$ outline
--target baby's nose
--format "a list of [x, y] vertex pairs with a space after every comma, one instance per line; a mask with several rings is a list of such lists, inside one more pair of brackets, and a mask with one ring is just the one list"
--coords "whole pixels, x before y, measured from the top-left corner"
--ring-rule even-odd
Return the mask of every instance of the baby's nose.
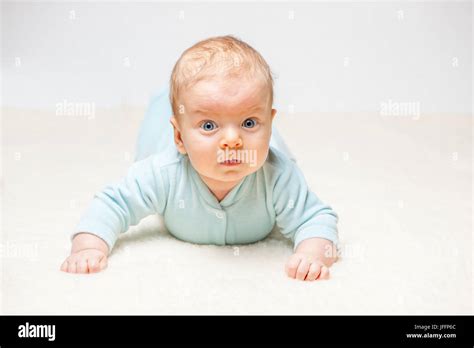
[[232, 130], [228, 130], [225, 134], [220, 143], [221, 148], [225, 149], [226, 148], [237, 148], [242, 147], [242, 140], [240, 136], [237, 131]]

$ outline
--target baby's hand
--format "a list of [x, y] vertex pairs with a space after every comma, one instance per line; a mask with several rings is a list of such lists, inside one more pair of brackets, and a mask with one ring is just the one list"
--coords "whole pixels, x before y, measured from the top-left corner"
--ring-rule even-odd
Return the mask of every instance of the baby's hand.
[[107, 267], [107, 254], [100, 250], [91, 248], [89, 249], [84, 249], [73, 253], [65, 260], [61, 266], [61, 271], [72, 273], [92, 273], [99, 272]]
[[291, 278], [295, 278], [301, 280], [312, 281], [318, 279], [320, 280], [329, 278], [329, 268], [317, 258], [306, 253], [295, 252], [289, 259], [285, 267], [287, 275]]

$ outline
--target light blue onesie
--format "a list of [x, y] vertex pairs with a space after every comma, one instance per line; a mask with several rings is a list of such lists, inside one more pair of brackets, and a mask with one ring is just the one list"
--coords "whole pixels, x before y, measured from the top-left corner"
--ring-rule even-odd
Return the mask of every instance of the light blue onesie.
[[120, 233], [126, 232], [131, 225], [136, 225], [146, 216], [157, 213], [163, 216], [165, 225], [171, 234], [182, 240], [194, 243], [223, 245], [252, 243], [263, 239], [270, 233], [276, 223], [283, 235], [294, 242], [294, 250], [302, 240], [318, 237], [330, 240], [337, 246], [337, 215], [329, 205], [323, 203], [308, 187], [304, 177], [293, 156], [277, 131], [273, 126], [269, 154], [263, 166], [255, 172], [247, 176], [219, 202], [205, 184], [192, 166], [187, 156], [179, 153], [174, 144], [172, 127], [168, 119], [172, 113], [168, 95], [168, 89], [164, 89], [153, 97], [142, 124], [137, 144], [136, 162], [130, 167], [126, 176], [117, 182], [105, 186], [101, 191], [97, 192], [71, 235], [71, 240], [78, 232], [88, 232], [97, 235], [108, 244], [110, 253]]

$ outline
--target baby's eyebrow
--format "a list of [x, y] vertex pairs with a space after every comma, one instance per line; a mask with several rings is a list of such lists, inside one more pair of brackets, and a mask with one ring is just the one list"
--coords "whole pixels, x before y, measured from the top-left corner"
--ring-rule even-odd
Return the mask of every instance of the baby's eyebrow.
[[207, 110], [204, 110], [196, 109], [191, 112], [194, 114], [203, 114], [205, 115], [209, 113]]
[[261, 107], [263, 106], [257, 105], [250, 108], [251, 109], [246, 110], [246, 112], [255, 111], [261, 111], [265, 108]]
[[[196, 114], [209, 115], [210, 111], [203, 109], [196, 109], [191, 112], [194, 114]], [[259, 111], [263, 110], [263, 107], [259, 105], [255, 105], [255, 106], [248, 108], [250, 109], [245, 110], [245, 113], [248, 113], [252, 111]]]

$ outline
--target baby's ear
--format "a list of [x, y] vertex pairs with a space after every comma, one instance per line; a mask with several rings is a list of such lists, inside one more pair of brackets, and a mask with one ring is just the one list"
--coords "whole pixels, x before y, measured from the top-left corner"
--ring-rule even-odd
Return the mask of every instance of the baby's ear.
[[172, 124], [174, 132], [174, 139], [177, 149], [181, 154], [185, 155], [186, 151], [182, 140], [180, 128], [178, 121], [174, 115], [172, 115], [170, 119], [170, 123]]
[[277, 110], [276, 109], [272, 109], [271, 114], [271, 116], [272, 122], [277, 112]]

